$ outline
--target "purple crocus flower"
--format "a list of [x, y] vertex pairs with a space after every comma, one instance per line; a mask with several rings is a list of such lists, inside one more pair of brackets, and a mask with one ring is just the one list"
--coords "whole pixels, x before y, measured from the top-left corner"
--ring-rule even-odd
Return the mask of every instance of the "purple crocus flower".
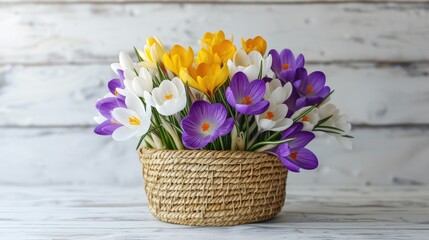
[[301, 122], [297, 122], [287, 129], [282, 133], [281, 139], [294, 138], [294, 140], [286, 143], [280, 144], [269, 152], [279, 157], [279, 159], [288, 170], [295, 172], [299, 172], [300, 168], [309, 170], [314, 169], [318, 166], [318, 160], [314, 153], [304, 147], [311, 141], [316, 137], [313, 133], [306, 131], [302, 131], [303, 125]]
[[232, 118], [227, 118], [227, 110], [223, 105], [218, 103], [212, 104], [202, 100], [198, 100], [191, 105], [189, 115], [183, 118], [181, 122], [181, 126], [183, 130], [182, 139], [184, 146], [190, 149], [199, 149], [216, 140], [218, 137], [223, 136], [231, 132], [234, 123]]
[[267, 110], [269, 106], [269, 101], [262, 100], [265, 94], [266, 88], [264, 80], [255, 80], [250, 83], [247, 77], [243, 72], [237, 72], [232, 78], [230, 87], [226, 88], [226, 98], [229, 104], [236, 109], [238, 113], [249, 115], [256, 115], [261, 114]]
[[326, 80], [325, 74], [319, 71], [313, 72], [308, 75], [305, 68], [299, 68], [296, 72], [296, 80], [293, 84], [297, 90], [300, 96], [296, 101], [296, 107], [301, 108], [307, 106], [318, 104], [330, 93], [330, 88], [327, 86], [325, 86]]
[[272, 64], [271, 68], [278, 78], [285, 82], [293, 82], [295, 77], [295, 73], [296, 69], [304, 66], [305, 60], [303, 54], [299, 54], [296, 59], [291, 50], [287, 49], [283, 49], [280, 54], [275, 49], [271, 49], [269, 53], [272, 57]]
[[117, 78], [113, 79], [108, 82], [108, 87], [111, 93], [116, 96], [122, 99], [126, 98], [120, 94], [119, 93], [116, 89], [118, 88], [123, 89], [125, 88], [124, 82], [125, 78], [123, 70], [117, 69], [117, 71], [119, 78]]
[[120, 98], [114, 97], [109, 97], [100, 100], [96, 102], [96, 107], [100, 113], [105, 119], [104, 121], [97, 126], [94, 130], [95, 133], [101, 135], [110, 135], [114, 132], [113, 131], [122, 126], [122, 125], [117, 122], [113, 117], [111, 113], [112, 113], [113, 109], [120, 107], [125, 108], [126, 108], [126, 105], [124, 100]]

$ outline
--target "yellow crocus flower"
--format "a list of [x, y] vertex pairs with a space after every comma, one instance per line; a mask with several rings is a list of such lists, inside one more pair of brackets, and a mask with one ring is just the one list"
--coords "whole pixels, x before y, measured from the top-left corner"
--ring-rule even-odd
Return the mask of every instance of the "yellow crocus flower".
[[221, 66], [220, 64], [216, 64], [200, 63], [196, 69], [192, 67], [187, 69], [188, 68], [182, 68], [180, 71], [180, 77], [184, 83], [186, 83], [190, 86], [202, 92], [208, 96], [208, 97], [212, 97], [213, 95], [220, 86], [224, 84], [228, 77], [229, 72], [227, 65]]
[[230, 58], [231, 60], [236, 50], [235, 46], [232, 42], [232, 40], [226, 39], [225, 40], [225, 35], [223, 31], [220, 30], [220, 31], [213, 33], [208, 32], [204, 34], [203, 38], [200, 42], [200, 45], [202, 49], [206, 49], [207, 50], [211, 53], [218, 56], [222, 63], [226, 63]]
[[210, 50], [212, 46], [216, 45], [225, 40], [225, 36], [223, 31], [221, 30], [219, 31], [214, 33], [208, 32], [205, 33], [202, 40], [200, 42], [200, 46], [203, 48]]
[[218, 55], [215, 55], [210, 52], [210, 51], [203, 48], [198, 52], [198, 54], [196, 60], [196, 62], [197, 64], [206, 63], [210, 65], [215, 64], [221, 64], [222, 62]]
[[162, 64], [163, 60], [163, 56], [165, 52], [164, 47], [160, 40], [155, 37], [151, 37], [146, 39], [146, 44], [144, 47], [143, 51], [139, 50], [138, 51], [143, 60], [143, 62], [141, 62], [141, 65], [146, 68], [153, 69], [157, 69], [157, 63], [158, 63]]
[[174, 45], [170, 51], [170, 52], [164, 54], [163, 57], [164, 66], [172, 72], [177, 76], [179, 76], [181, 68], [188, 68], [192, 66], [194, 62], [194, 53], [191, 47], [188, 47], [188, 50], [185, 50], [185, 48], [179, 45]]
[[256, 36], [254, 39], [250, 38], [245, 41], [243, 38], [241, 40], [243, 48], [246, 52], [247, 54], [254, 50], [258, 51], [263, 56], [265, 53], [267, 46], [265, 39], [260, 36]]

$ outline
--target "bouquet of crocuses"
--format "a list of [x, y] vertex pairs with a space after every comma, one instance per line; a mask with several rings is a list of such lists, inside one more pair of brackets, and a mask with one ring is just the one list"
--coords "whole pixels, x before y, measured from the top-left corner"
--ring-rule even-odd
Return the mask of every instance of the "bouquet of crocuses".
[[315, 169], [318, 165], [317, 157], [305, 146], [315, 138], [315, 132], [322, 132], [334, 136], [347, 146], [351, 147], [349, 131], [351, 126], [346, 115], [339, 114], [337, 107], [329, 102], [332, 91], [326, 84], [325, 74], [319, 71], [308, 73], [304, 65], [304, 55], [295, 56], [288, 48], [279, 52], [273, 49], [266, 54], [267, 42], [259, 36], [245, 40], [241, 38], [241, 47], [234, 45], [232, 37], [228, 38], [220, 31], [213, 33], [206, 33], [199, 42], [200, 48], [196, 55], [191, 47], [185, 48], [176, 44], [168, 51], [157, 38], [149, 38], [143, 49], [134, 48], [137, 62], [124, 52], [119, 53], [119, 63], [112, 64], [112, 69], [119, 76], [109, 81], [108, 86], [110, 92], [103, 98], [97, 101], [96, 106], [100, 114], [95, 120], [99, 124], [95, 129], [95, 133], [102, 135], [111, 135], [114, 140], [121, 141], [135, 137], [139, 138], [138, 147], [143, 144], [149, 148], [178, 150], [191, 149], [247, 151], [267, 152], [276, 155], [288, 170], [297, 172], [301, 169]]

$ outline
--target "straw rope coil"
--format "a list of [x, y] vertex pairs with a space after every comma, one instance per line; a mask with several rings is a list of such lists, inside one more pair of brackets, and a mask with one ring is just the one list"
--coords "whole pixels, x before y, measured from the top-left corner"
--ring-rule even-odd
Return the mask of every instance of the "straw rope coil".
[[160, 150], [145, 148], [139, 148], [140, 159], [143, 165], [143, 174], [150, 210], [156, 218], [162, 221], [179, 224], [205, 226], [224, 226], [263, 221], [271, 218], [281, 211], [285, 200], [285, 190], [287, 171], [275, 156], [264, 153], [237, 151], [180, 150]]

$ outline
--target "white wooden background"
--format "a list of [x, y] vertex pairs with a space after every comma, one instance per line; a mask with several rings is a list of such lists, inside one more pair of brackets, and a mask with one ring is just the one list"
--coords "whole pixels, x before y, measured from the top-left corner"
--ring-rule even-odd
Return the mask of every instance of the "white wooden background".
[[289, 184], [335, 184], [368, 185], [377, 184], [400, 185], [429, 184], [429, 5], [427, 0], [413, 1], [329, 1], [315, 0], [300, 2], [291, 0], [262, 2], [244, 0], [183, 3], [179, 2], [161, 3], [132, 1], [96, 0], [62, 1], [7, 0], [0, 3], [0, 184], [28, 184], [32, 185], [63, 184], [141, 185], [140, 166], [134, 149], [135, 142], [120, 143], [94, 135], [92, 117], [96, 112], [94, 106], [95, 100], [106, 93], [106, 83], [114, 76], [108, 64], [115, 61], [120, 50], [132, 50], [132, 46], [143, 47], [146, 36], [156, 35], [167, 45], [178, 43], [195, 47], [204, 32], [222, 29], [228, 34], [234, 33], [236, 39], [261, 35], [267, 39], [270, 48], [290, 48], [305, 55], [310, 69], [327, 72], [328, 82], [336, 91], [333, 99], [345, 113], [349, 114], [354, 125], [354, 151], [346, 151], [331, 138], [322, 138], [314, 143], [312, 148], [320, 157], [320, 167], [315, 171], [291, 174]]

